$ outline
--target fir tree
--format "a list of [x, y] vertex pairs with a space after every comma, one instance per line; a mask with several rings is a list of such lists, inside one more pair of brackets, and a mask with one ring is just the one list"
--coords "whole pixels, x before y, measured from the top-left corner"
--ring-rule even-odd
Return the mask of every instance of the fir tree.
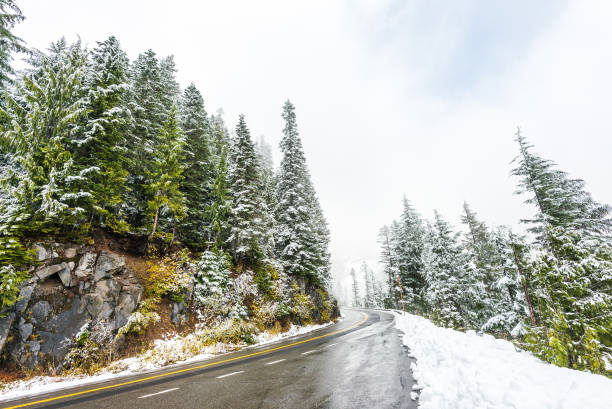
[[191, 84], [186, 88], [181, 101], [181, 125], [185, 141], [185, 156], [183, 162], [184, 169], [181, 190], [185, 196], [187, 211], [186, 217], [182, 220], [179, 231], [186, 244], [196, 248], [203, 248], [210, 236], [207, 210], [211, 203], [211, 190], [214, 174], [214, 164], [211, 157], [207, 114], [205, 110], [203, 98], [195, 86]]
[[352, 279], [352, 292], [353, 300], [352, 305], [355, 307], [361, 307], [362, 305], [362, 301], [359, 292], [359, 288], [354, 268], [351, 268], [350, 274]]
[[172, 107], [168, 114], [167, 119], [159, 130], [157, 138], [159, 142], [154, 151], [149, 178], [150, 182], [147, 187], [151, 197], [148, 203], [148, 211], [147, 215], [152, 224], [150, 238], [156, 233], [160, 217], [160, 210], [169, 213], [169, 218], [172, 223], [183, 218], [185, 213], [184, 197], [179, 188], [182, 177], [183, 168], [181, 162], [183, 155], [183, 144], [181, 131], [178, 122], [178, 115], [176, 107]]
[[452, 231], [449, 224], [435, 211], [435, 218], [429, 234], [425, 257], [425, 269], [428, 285], [426, 296], [430, 306], [432, 319], [437, 323], [444, 326], [454, 328], [465, 328], [466, 324], [463, 315], [463, 311], [459, 303], [461, 280], [464, 273], [462, 269], [463, 264], [460, 258], [460, 251], [456, 236]]
[[206, 213], [211, 225], [209, 242], [213, 244], [213, 249], [219, 249], [223, 247], [227, 237], [229, 236], [229, 228], [228, 221], [231, 208], [231, 199], [228, 182], [227, 148], [223, 148], [220, 154], [220, 159], [215, 171], [216, 173], [212, 186], [211, 197], [211, 202]]
[[24, 20], [24, 17], [20, 9], [13, 0], [0, 0], [0, 85], [4, 89], [7, 83], [11, 81], [11, 78], [14, 71], [11, 65], [13, 53], [23, 53], [28, 51], [22, 39], [14, 35], [12, 31], [16, 24]]
[[124, 144], [123, 134], [126, 114], [123, 107], [123, 97], [128, 86], [127, 81], [128, 60], [117, 39], [111, 36], [103, 42], [98, 42], [96, 47], [90, 52], [90, 59], [87, 65], [84, 87], [87, 93], [83, 99], [88, 112], [83, 127], [83, 131], [74, 142], [72, 148], [75, 158], [75, 168], [90, 175], [87, 188], [92, 194], [93, 213], [106, 217], [112, 214], [110, 222], [116, 223], [115, 215], [122, 201], [127, 173], [123, 167], [123, 157], [125, 153], [121, 148]]
[[259, 173], [259, 167], [253, 143], [243, 115], [241, 115], [236, 128], [236, 133], [231, 147], [229, 179], [232, 201], [229, 219], [230, 233], [228, 240], [234, 260], [238, 263], [246, 263], [253, 265], [262, 260], [266, 257], [265, 251], [270, 233], [265, 229], [269, 215], [260, 191], [261, 181]]
[[395, 240], [397, 259], [397, 267], [402, 287], [403, 295], [405, 301], [410, 308], [415, 312], [424, 312], [427, 308], [424, 296], [426, 281], [424, 274], [422, 256], [424, 244], [423, 235], [423, 227], [422, 222], [419, 216], [414, 210], [406, 198], [403, 198], [403, 210], [396, 231], [397, 236]]
[[327, 244], [329, 233], [311, 182], [297, 128], [295, 108], [288, 100], [283, 107], [283, 118], [285, 122], [281, 144], [281, 149], [283, 156], [280, 166], [277, 188], [277, 203], [276, 212], [277, 228], [276, 241], [277, 253], [286, 272], [292, 275], [305, 277], [313, 282], [322, 284], [328, 279], [329, 263]]

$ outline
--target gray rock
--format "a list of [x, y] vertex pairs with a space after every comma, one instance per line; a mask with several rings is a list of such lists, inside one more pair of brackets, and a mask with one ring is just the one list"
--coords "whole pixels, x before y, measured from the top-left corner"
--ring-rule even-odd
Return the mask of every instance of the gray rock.
[[22, 341], [26, 341], [32, 333], [33, 328], [33, 324], [21, 322], [19, 326], [19, 331]]
[[104, 302], [101, 309], [100, 313], [98, 315], [98, 319], [103, 320], [105, 320], [111, 317], [111, 316], [115, 310], [115, 304], [113, 303], [108, 302]]
[[77, 256], [77, 249], [73, 247], [70, 248], [67, 248], [64, 252], [64, 258], [67, 259], [71, 259]]
[[66, 287], [71, 287], [75, 285], [76, 284], [76, 280], [72, 277], [70, 265], [66, 263], [62, 263], [63, 269], [58, 272], [58, 274], [62, 282], [62, 284]]
[[17, 314], [22, 315], [25, 310], [26, 309], [34, 289], [34, 286], [27, 286], [22, 288], [19, 295], [19, 300], [16, 302], [15, 306], [15, 310]]
[[91, 286], [91, 282], [87, 281], [80, 281], [79, 284], [79, 292], [80, 294], [84, 294]]
[[74, 297], [72, 301], [71, 308], [63, 312], [53, 316], [43, 324], [43, 330], [50, 332], [54, 332], [65, 336], [71, 339], [78, 332], [83, 325], [89, 322], [89, 317], [84, 307], [82, 309], [80, 297]]
[[98, 316], [102, 309], [103, 301], [102, 297], [98, 294], [94, 293], [92, 294], [88, 294], [84, 297], [87, 301], [87, 310], [91, 316], [95, 320]]
[[54, 259], [59, 257], [57, 253], [55, 251], [51, 250], [47, 250], [43, 245], [39, 244], [35, 244], [33, 247], [33, 251], [34, 249], [36, 254], [36, 259], [39, 261], [45, 261], [50, 259]]
[[2, 351], [8, 337], [10, 330], [15, 318], [15, 312], [10, 312], [2, 318], [0, 318], [0, 351]]
[[97, 254], [92, 252], [87, 253], [83, 254], [79, 261], [75, 274], [79, 278], [83, 278], [93, 274], [93, 273], [97, 258]]
[[31, 316], [36, 324], [42, 324], [46, 319], [51, 309], [49, 302], [43, 300], [38, 302], [32, 307], [31, 311], [32, 315]]
[[115, 310], [115, 322], [114, 324], [115, 328], [120, 328], [126, 324], [130, 316], [136, 308], [138, 303], [136, 294], [126, 293], [122, 293], [120, 297], [118, 305]]
[[61, 362], [70, 349], [73, 343], [72, 339], [67, 337], [65, 334], [45, 331], [41, 331], [37, 333], [40, 335], [40, 351], [44, 355], [46, 360], [49, 361]]
[[119, 295], [120, 291], [119, 286], [116, 281], [111, 279], [101, 280], [96, 284], [95, 293], [100, 295], [104, 301], [116, 301]]
[[110, 278], [113, 274], [123, 270], [125, 267], [125, 260], [124, 258], [108, 252], [102, 251], [99, 256], [95, 267], [94, 274], [94, 280], [98, 281], [103, 278]]
[[173, 303], [173, 309], [171, 315], [171, 321], [174, 325], [178, 325], [181, 324], [184, 318], [184, 314], [183, 314], [185, 310], [184, 303], [182, 302], [180, 303]]
[[134, 299], [136, 304], [140, 303], [144, 289], [141, 285], [137, 284], [129, 284], [122, 287], [121, 291], [122, 295], [123, 293], [131, 295]]
[[50, 265], [52, 266], [45, 267], [38, 269], [35, 273], [39, 279], [44, 279], [48, 277], [53, 274], [58, 272], [66, 267], [65, 263], [61, 263], [63, 264]]

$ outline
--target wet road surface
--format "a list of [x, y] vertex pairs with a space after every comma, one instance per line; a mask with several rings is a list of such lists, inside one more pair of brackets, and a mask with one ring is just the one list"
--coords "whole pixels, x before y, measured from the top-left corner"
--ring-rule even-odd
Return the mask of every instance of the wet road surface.
[[221, 356], [211, 360], [196, 362], [135, 376], [116, 378], [110, 381], [73, 388], [25, 399], [0, 403], [1, 407], [55, 408], [143, 408], [147, 409], [190, 408], [368, 408], [417, 408], [416, 403], [409, 398], [414, 381], [410, 371], [411, 360], [401, 343], [400, 332], [393, 327], [393, 315], [385, 311], [343, 309], [344, 319], [332, 326], [281, 342]]

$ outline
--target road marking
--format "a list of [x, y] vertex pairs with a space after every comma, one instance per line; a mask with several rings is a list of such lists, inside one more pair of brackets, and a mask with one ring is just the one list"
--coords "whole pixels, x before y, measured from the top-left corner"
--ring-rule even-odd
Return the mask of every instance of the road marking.
[[174, 388], [162, 391], [155, 393], [150, 394], [138, 397], [141, 398], [146, 398], [157, 395], [173, 391], [180, 389], [177, 387], [178, 388]]
[[281, 362], [286, 361], [286, 359], [281, 359], [279, 360], [274, 361], [267, 363], [265, 364], [267, 365], [271, 365]]
[[334, 346], [339, 344], [338, 343], [334, 343], [326, 346], [324, 347], [327, 348]]
[[244, 371], [238, 371], [234, 372], [219, 376], [215, 377], [218, 379], [220, 379], [234, 375], [242, 373], [244, 373]]
[[300, 354], [302, 355], [307, 355], [318, 351], [316, 350], [310, 350], [312, 351], [307, 351]]
[[339, 333], [346, 332], [361, 325], [367, 321], [368, 315], [362, 312], [363, 319], [352, 326], [323, 335], [281, 346], [236, 357], [192, 367], [182, 369], [170, 372], [115, 384], [72, 393], [13, 406], [4, 409], [13, 409], [31, 406], [67, 398], [120, 387], [143, 382], [168, 376], [192, 371], [212, 366], [244, 359], [249, 357], [261, 355], [266, 353], [291, 347], [335, 335]]

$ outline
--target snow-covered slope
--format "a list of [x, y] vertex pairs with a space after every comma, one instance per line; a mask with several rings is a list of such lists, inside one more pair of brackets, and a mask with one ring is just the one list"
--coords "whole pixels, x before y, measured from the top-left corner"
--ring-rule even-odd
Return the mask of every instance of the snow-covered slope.
[[420, 388], [419, 407], [423, 409], [476, 409], [481, 408], [524, 409], [612, 409], [612, 380], [602, 376], [554, 366], [541, 361], [525, 351], [517, 351], [511, 343], [488, 335], [478, 335], [472, 331], [465, 333], [436, 326], [428, 320], [418, 316], [396, 314], [396, 327], [404, 332], [403, 341], [417, 361], [412, 370]]

